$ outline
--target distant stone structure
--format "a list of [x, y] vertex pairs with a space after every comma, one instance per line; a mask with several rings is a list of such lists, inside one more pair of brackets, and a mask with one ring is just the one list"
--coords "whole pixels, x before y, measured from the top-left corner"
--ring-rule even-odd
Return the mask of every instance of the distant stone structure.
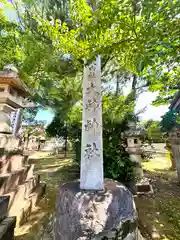
[[[177, 171], [179, 182], [180, 180], [180, 124], [176, 124], [171, 130], [169, 134], [169, 137], [172, 148], [172, 152], [173, 158], [174, 163], [173, 164]], [[170, 106], [170, 109], [177, 110], [175, 111], [180, 111], [180, 90], [179, 92], [175, 97]]]
[[142, 194], [153, 193], [152, 187], [149, 182], [148, 179], [145, 178], [143, 174], [142, 164], [142, 160], [141, 153], [142, 155], [141, 142], [141, 137], [143, 137], [145, 133], [142, 129], [137, 127], [135, 122], [131, 121], [133, 122], [129, 122], [129, 131], [128, 129], [125, 133], [125, 137], [127, 138], [127, 150], [130, 156], [131, 161], [137, 164], [137, 165], [135, 168], [136, 181], [135, 193], [138, 194]]
[[[12, 131], [16, 132], [19, 129], [20, 125], [20, 108], [23, 108], [24, 104], [24, 100], [30, 95], [29, 91], [26, 86], [21, 80], [18, 75], [18, 70], [11, 64], [4, 67], [3, 71], [0, 72], [0, 132], [3, 133], [12, 133]], [[11, 124], [10, 119], [12, 113], [17, 111], [18, 109], [18, 113], [15, 117], [13, 124], [13, 129], [12, 128]]]
[[[24, 98], [29, 97], [29, 92], [26, 86], [19, 78], [17, 69], [13, 65], [9, 65], [3, 68], [5, 69], [0, 74], [0, 240], [10, 240], [15, 238], [13, 236], [15, 224], [20, 225], [26, 222], [33, 208], [37, 203], [40, 197], [44, 193], [45, 186], [40, 184], [40, 177], [33, 174], [34, 165], [30, 165], [28, 162], [28, 156], [23, 156], [22, 152], [18, 150], [18, 138], [15, 136], [21, 123], [20, 115], [15, 117], [15, 121], [12, 128], [10, 118], [12, 112], [24, 107]], [[7, 217], [10, 216], [16, 216], [17, 220], [16, 222], [14, 217]], [[13, 131], [14, 137], [12, 134]]]

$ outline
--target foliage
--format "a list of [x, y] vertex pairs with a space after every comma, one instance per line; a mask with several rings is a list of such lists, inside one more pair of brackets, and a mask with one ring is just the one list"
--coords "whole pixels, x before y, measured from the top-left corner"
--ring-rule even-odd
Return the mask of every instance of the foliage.
[[[45, 18], [45, 19], [54, 13], [54, 18], [62, 15], [63, 9], [60, 10], [61, 0], [57, 0], [55, 4], [51, 1], [46, 1], [46, 4], [41, 0], [37, 6], [36, 1], [24, 1], [12, 1], [8, 4], [3, 3], [4, 9], [8, 7], [8, 11], [16, 16], [14, 20], [10, 19], [9, 16], [5, 16], [4, 11], [1, 9], [0, 16], [0, 51], [1, 55], [0, 64], [0, 68], [9, 63], [14, 63], [18, 69], [21, 77], [31, 90], [31, 97], [34, 102], [37, 102], [44, 106], [47, 105], [55, 108], [64, 101], [63, 97], [67, 96], [66, 100], [72, 101], [78, 97], [75, 96], [81, 96], [81, 75], [76, 77], [77, 70], [72, 60], [54, 49], [51, 39], [47, 38], [44, 34], [37, 32], [37, 23], [32, 16], [37, 15]], [[56, 5], [57, 14], [55, 14], [55, 7]]]
[[7, 17], [6, 17], [3, 9], [9, 10], [10, 13], [12, 9], [10, 5], [8, 2], [9, 1], [1, 1], [0, 14], [0, 52], [1, 56], [0, 61], [0, 68], [1, 68], [10, 63], [16, 63], [21, 59], [20, 46], [16, 42], [19, 36], [18, 35], [18, 26], [13, 22], [8, 20]]
[[161, 131], [160, 124], [159, 122], [154, 122], [148, 129], [148, 138], [150, 138], [153, 142], [158, 143], [164, 142], [163, 140], [163, 136]]
[[162, 132], [163, 131], [169, 132], [175, 125], [176, 127], [176, 124], [180, 123], [179, 121], [180, 111], [178, 110], [170, 109], [163, 117], [161, 123]]
[[[156, 104], [167, 103], [169, 100], [179, 88], [179, 57], [178, 53], [179, 45], [179, 17], [180, 1], [172, 1], [168, 2], [164, 0], [158, 1], [118, 1], [100, 0], [93, 9], [83, 0], [68, 1], [60, 0], [47, 1], [39, 0], [37, 5], [37, 0], [24, 0], [22, 1], [11, 1], [18, 17], [18, 21], [10, 22], [3, 16], [1, 19], [1, 29], [6, 32], [0, 35], [1, 68], [4, 64], [11, 62], [15, 63], [20, 71], [21, 76], [26, 82], [32, 90], [33, 99], [44, 105], [50, 105], [55, 108], [61, 101], [66, 88], [61, 96], [59, 89], [63, 89], [61, 84], [62, 80], [66, 79], [66, 84], [71, 85], [72, 79], [80, 73], [82, 73], [84, 57], [91, 60], [98, 54], [101, 54], [102, 62], [102, 68], [106, 65], [112, 65], [104, 75], [106, 81], [110, 81], [113, 77], [121, 75], [122, 71], [126, 71], [131, 74], [136, 74], [138, 80], [142, 83], [140, 89], [143, 86], [151, 91], [160, 91]], [[81, 77], [78, 76], [78, 84], [81, 84]], [[75, 89], [73, 95], [76, 95], [77, 89]], [[78, 88], [79, 94], [82, 89]], [[121, 83], [125, 80], [121, 78]]]
[[[58, 20], [53, 23], [35, 16], [36, 21], [39, 23], [39, 32], [45, 32], [52, 42], [56, 50], [65, 54], [69, 53], [74, 61], [82, 63], [83, 58], [92, 60], [98, 53], [103, 57], [109, 56], [112, 60], [118, 53], [121, 67], [141, 77], [141, 81], [144, 81], [144, 86], [149, 88], [150, 91], [159, 91], [159, 96], [155, 104], [165, 103], [163, 101], [172, 96], [179, 88], [179, 69], [178, 65], [179, 59], [178, 55], [179, 37], [179, 28], [178, 30], [180, 2], [176, 1], [168, 2], [164, 0], [158, 1], [140, 1], [136, 2], [128, 1], [115, 1], [101, 0], [92, 8], [83, 0], [82, 1], [76, 0], [69, 7], [69, 17], [71, 20], [71, 27], [68, 26], [67, 22]], [[164, 89], [164, 82], [167, 84]]]
[[35, 137], [45, 136], [45, 132], [44, 128], [43, 123], [39, 123], [39, 124], [32, 125], [28, 125], [25, 129], [23, 133], [25, 138], [28, 138], [28, 140], [30, 136], [37, 136]]
[[125, 148], [126, 144], [125, 139], [123, 139], [121, 135], [124, 130], [127, 129], [127, 121], [121, 120], [119, 120], [119, 121], [108, 118], [105, 117], [105, 121], [103, 121], [103, 147], [104, 169], [104, 173], [105, 177], [110, 178], [117, 180], [121, 182], [128, 182], [133, 180], [135, 176], [134, 175], [134, 167], [137, 165], [132, 163], [129, 157], [129, 155], [125, 150]]
[[37, 123], [35, 119], [36, 115], [38, 111], [38, 110], [37, 106], [36, 108], [27, 108], [23, 109], [22, 116], [22, 122], [28, 124], [35, 124]]
[[141, 122], [142, 127], [146, 130], [146, 134], [145, 139], [146, 140], [152, 143], [152, 142], [159, 143], [164, 142], [163, 138], [163, 134], [161, 128], [160, 122], [159, 121], [149, 120], [147, 121], [146, 121], [142, 123]]

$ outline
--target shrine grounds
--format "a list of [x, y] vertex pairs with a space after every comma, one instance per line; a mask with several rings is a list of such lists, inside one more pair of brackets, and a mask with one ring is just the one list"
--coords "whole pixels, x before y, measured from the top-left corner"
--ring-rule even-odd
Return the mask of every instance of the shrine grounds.
[[[168, 154], [161, 151], [154, 156], [154, 158], [149, 161], [143, 163], [143, 165], [145, 176], [149, 178], [153, 187], [154, 193], [153, 195], [147, 196], [135, 197], [135, 201], [139, 216], [139, 227], [141, 232], [145, 239], [176, 240], [180, 240], [180, 187], [177, 182], [177, 177], [176, 172], [170, 170], [171, 163]], [[63, 154], [55, 155], [48, 155], [48, 153], [39, 152], [41, 153], [35, 153], [31, 156], [31, 160], [35, 165], [35, 169], [36, 173], [40, 174], [42, 181], [46, 182], [47, 185], [45, 197], [41, 201], [35, 212], [30, 216], [26, 224], [16, 230], [16, 240], [48, 240], [52, 239], [53, 223], [55, 208], [56, 191], [59, 184], [79, 178], [79, 172], [78, 167], [72, 160], [74, 154], [69, 154], [65, 159]], [[159, 144], [159, 149], [163, 148]]]

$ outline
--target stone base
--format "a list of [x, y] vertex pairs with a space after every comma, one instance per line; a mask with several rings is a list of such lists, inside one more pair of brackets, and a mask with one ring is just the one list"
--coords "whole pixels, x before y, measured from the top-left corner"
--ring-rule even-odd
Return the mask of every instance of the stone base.
[[132, 194], [130, 192], [124, 185], [112, 180], [105, 180], [105, 190], [101, 192], [93, 191], [84, 191], [79, 189], [79, 182], [75, 182], [67, 183], [59, 187], [59, 191], [57, 196], [56, 209], [55, 232], [55, 240], [106, 240], [110, 239], [125, 240], [138, 240], [137, 219], [137, 214]]
[[0, 222], [5, 218], [7, 217], [8, 213], [8, 208], [9, 200], [9, 196], [0, 196]]
[[[2, 195], [0, 198], [0, 220], [7, 216], [6, 211], [8, 206], [8, 216], [17, 216], [16, 222], [16, 226], [20, 226], [28, 221], [29, 217], [44, 194], [46, 185], [45, 184], [41, 184], [39, 175], [34, 175], [34, 165], [27, 165], [28, 161], [28, 156], [24, 157], [24, 156], [13, 151], [13, 152], [5, 154], [5, 151], [3, 150], [0, 155], [0, 195]], [[5, 204], [1, 201], [2, 197], [3, 199], [7, 198], [9, 203]], [[3, 203], [3, 208], [1, 207]], [[5, 212], [5, 208], [6, 206], [6, 210]]]
[[153, 189], [151, 184], [150, 184], [148, 179], [144, 178], [137, 183], [136, 184], [136, 194], [139, 195], [149, 194], [153, 194]]
[[14, 217], [9, 217], [5, 218], [1, 223], [0, 221], [0, 240], [13, 240], [14, 238], [14, 230], [16, 222], [16, 218]]

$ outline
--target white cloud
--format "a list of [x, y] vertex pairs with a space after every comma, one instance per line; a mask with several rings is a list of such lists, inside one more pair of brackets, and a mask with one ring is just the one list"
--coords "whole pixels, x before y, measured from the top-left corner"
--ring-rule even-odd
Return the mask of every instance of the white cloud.
[[147, 108], [145, 112], [141, 114], [140, 115], [141, 120], [147, 120], [151, 119], [156, 120], [161, 120], [161, 116], [163, 116], [168, 110], [168, 106], [160, 106], [158, 107], [152, 106], [152, 101], [156, 100], [157, 94], [158, 93], [144, 92], [139, 97], [137, 101], [136, 107], [136, 111], [143, 109], [145, 107]]

